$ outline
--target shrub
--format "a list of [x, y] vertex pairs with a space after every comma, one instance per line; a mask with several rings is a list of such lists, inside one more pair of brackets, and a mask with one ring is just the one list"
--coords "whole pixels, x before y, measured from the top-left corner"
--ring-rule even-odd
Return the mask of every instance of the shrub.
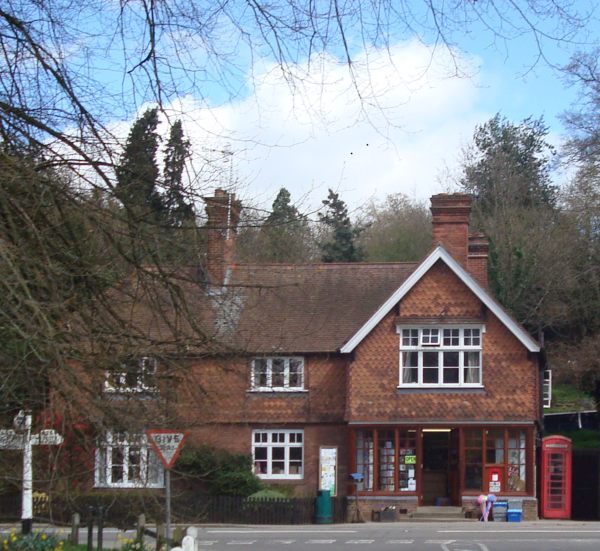
[[252, 473], [252, 460], [249, 454], [233, 453], [223, 450], [219, 450], [206, 445], [196, 448], [188, 447], [182, 453], [177, 463], [177, 473], [188, 479], [193, 477], [200, 481], [209, 493], [213, 495], [224, 495], [247, 496], [263, 488], [263, 483]]
[[211, 494], [216, 495], [248, 496], [260, 490], [262, 485], [255, 475], [249, 471], [234, 471], [230, 472], [219, 473], [212, 482], [210, 490]]

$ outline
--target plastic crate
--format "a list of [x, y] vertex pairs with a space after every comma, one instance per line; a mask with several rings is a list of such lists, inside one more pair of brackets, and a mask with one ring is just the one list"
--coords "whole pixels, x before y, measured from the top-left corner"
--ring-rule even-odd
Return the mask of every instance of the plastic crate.
[[506, 522], [507, 518], [508, 503], [505, 501], [498, 501], [494, 502], [492, 512], [493, 510], [493, 520], [497, 522]]
[[521, 522], [522, 516], [522, 510], [508, 509], [506, 518], [507, 522]]

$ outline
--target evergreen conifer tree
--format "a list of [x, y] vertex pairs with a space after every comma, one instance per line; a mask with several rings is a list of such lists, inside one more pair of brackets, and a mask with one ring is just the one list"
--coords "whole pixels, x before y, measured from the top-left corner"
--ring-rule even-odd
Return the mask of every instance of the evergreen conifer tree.
[[185, 139], [181, 121], [177, 120], [171, 127], [168, 141], [165, 147], [165, 154], [163, 174], [163, 182], [165, 189], [164, 204], [168, 226], [179, 227], [194, 219], [194, 210], [192, 205], [186, 201], [183, 183], [183, 175], [186, 162], [190, 155], [190, 142]]
[[157, 188], [159, 176], [159, 171], [156, 159], [159, 142], [157, 127], [159, 123], [157, 108], [152, 108], [145, 111], [142, 116], [137, 119], [130, 130], [122, 157], [116, 169], [117, 182], [116, 194], [130, 214], [138, 218], [147, 219], [150, 215], [154, 220], [164, 213], [163, 201]]
[[344, 201], [340, 199], [338, 194], [329, 188], [328, 199], [321, 201], [326, 208], [325, 213], [319, 213], [319, 219], [328, 228], [329, 238], [320, 244], [323, 262], [353, 262], [362, 260], [363, 256], [362, 251], [355, 241], [362, 231], [362, 228], [354, 226], [349, 217], [347, 206]]

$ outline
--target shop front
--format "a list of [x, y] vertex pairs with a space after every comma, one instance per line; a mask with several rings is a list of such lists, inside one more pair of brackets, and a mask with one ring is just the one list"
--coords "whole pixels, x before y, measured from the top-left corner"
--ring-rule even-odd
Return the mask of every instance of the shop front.
[[515, 496], [534, 496], [534, 429], [532, 424], [517, 426], [486, 425], [482, 426], [384, 426], [355, 428], [352, 432], [351, 452], [353, 472], [362, 473], [363, 481], [357, 488], [359, 496], [375, 498], [380, 502], [387, 497], [393, 503], [405, 501], [417, 505], [449, 505], [460, 506], [478, 495], [491, 493], [508, 497]]

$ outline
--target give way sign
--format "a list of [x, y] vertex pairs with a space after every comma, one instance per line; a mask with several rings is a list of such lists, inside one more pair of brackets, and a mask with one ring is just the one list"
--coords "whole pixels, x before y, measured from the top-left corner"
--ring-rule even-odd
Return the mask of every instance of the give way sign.
[[157, 454], [165, 469], [169, 470], [174, 464], [190, 431], [179, 431], [167, 429], [148, 429], [145, 432], [151, 445]]

